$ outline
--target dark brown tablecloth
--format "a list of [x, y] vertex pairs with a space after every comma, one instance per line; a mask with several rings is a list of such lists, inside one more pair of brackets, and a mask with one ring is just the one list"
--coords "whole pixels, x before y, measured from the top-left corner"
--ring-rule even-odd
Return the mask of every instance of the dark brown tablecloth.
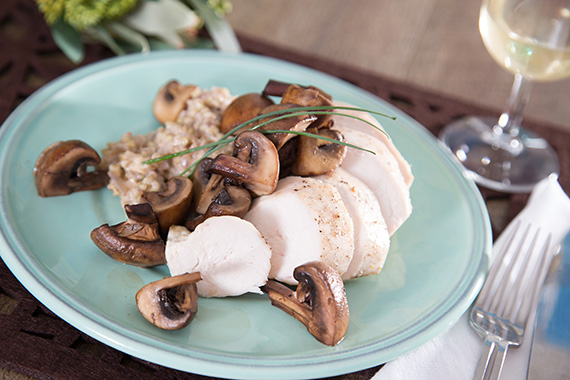
[[[107, 346], [82, 333], [53, 314], [27, 292], [0, 260], [0, 366], [38, 379], [207, 379], [202, 376], [177, 371], [134, 358]], [[0, 123], [4, 120], [20, 102], [42, 85], [77, 67], [68, 61], [53, 43], [50, 33], [32, 0], [1, 0], [0, 5]], [[402, 83], [313, 57], [265, 44], [241, 35], [240, 40], [245, 51], [275, 57], [318, 69], [352, 83], [401, 108], [435, 134], [448, 122], [467, 114], [498, 115], [498, 110], [490, 110]], [[526, 203], [528, 196], [496, 193], [482, 188], [482, 193], [489, 206], [494, 234], [499, 233], [506, 224]], [[567, 193], [570, 189], [570, 133], [559, 127], [528, 120], [527, 127], [537, 130], [550, 141], [559, 154], [562, 165], [560, 182]], [[98, 45], [88, 45], [83, 65], [111, 56], [109, 51]], [[380, 366], [351, 374], [340, 376], [337, 379], [370, 379]]]

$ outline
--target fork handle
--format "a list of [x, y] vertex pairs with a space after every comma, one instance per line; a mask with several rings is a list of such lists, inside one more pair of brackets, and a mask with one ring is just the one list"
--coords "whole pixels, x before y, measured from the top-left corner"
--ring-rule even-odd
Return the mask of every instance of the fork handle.
[[502, 372], [503, 367], [509, 346], [509, 343], [503, 340], [498, 342], [497, 351], [497, 355], [496, 353], [491, 375], [489, 380], [499, 380]]
[[487, 335], [483, 345], [480, 357], [474, 373], [473, 380], [485, 380], [490, 363], [492, 367], [492, 360], [498, 343]]
[[474, 380], [499, 380], [507, 353], [509, 345], [506, 341], [498, 339], [499, 338], [488, 335], [485, 340], [481, 354], [475, 371]]

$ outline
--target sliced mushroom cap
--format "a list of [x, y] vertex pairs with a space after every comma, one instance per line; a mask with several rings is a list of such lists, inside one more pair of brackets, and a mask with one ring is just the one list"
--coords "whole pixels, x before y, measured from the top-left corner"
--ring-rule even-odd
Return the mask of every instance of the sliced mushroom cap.
[[318, 340], [326, 345], [333, 346], [339, 343], [344, 337], [348, 328], [349, 320], [349, 311], [343, 282], [338, 272], [322, 262], [312, 261], [296, 268], [294, 272], [295, 279], [299, 282], [295, 291], [276, 281], [270, 279], [262, 289], [267, 293], [273, 305], [281, 309], [294, 317], [304, 324], [309, 332]]
[[211, 173], [218, 174], [236, 181], [257, 196], [269, 194], [273, 192], [277, 184], [279, 177], [279, 159], [277, 150], [273, 143], [261, 133], [256, 131], [245, 131], [236, 136], [234, 143], [234, 156], [222, 154], [218, 155], [213, 161], [208, 170]]
[[242, 187], [234, 185], [226, 185], [219, 193], [217, 197], [211, 202], [204, 214], [197, 217], [186, 222], [185, 225], [188, 230], [193, 231], [200, 223], [209, 218], [215, 216], [221, 216], [225, 215], [234, 216], [242, 218], [246, 215], [251, 205], [252, 199], [249, 191]]
[[168, 230], [172, 225], [179, 224], [183, 224], [190, 211], [192, 202], [192, 193], [193, 185], [191, 180], [186, 177], [178, 176], [170, 179], [166, 184], [166, 190], [159, 192], [148, 192], [143, 196], [151, 206], [157, 217], [159, 226], [159, 230], [162, 237], [166, 237]]
[[[297, 147], [297, 158], [291, 168], [292, 175], [305, 176], [313, 176], [327, 173], [337, 168], [342, 162], [346, 154], [347, 146], [308, 136], [299, 136]], [[324, 128], [318, 129], [314, 127], [309, 127], [305, 132], [340, 141], [344, 141], [341, 132], [328, 128]]]
[[[293, 131], [300, 132], [305, 131], [307, 127], [317, 119], [314, 115], [303, 114], [273, 121], [258, 128], [259, 131], [280, 130]], [[290, 140], [297, 136], [296, 134], [286, 133], [273, 133], [264, 135], [273, 142], [278, 151]], [[261, 111], [260, 116], [271, 112], [284, 110], [300, 106], [293, 104], [276, 104], [266, 107]], [[275, 115], [260, 120], [255, 124], [259, 124], [282, 115]]]
[[186, 101], [192, 97], [197, 90], [197, 86], [191, 85], [183, 85], [177, 81], [174, 80], [169, 82], [161, 88], [156, 97], [153, 106], [153, 111], [156, 118], [162, 125], [168, 121], [176, 121], [180, 112], [186, 107]]
[[[254, 93], [249, 93], [244, 95], [240, 96], [233, 100], [223, 113], [220, 128], [221, 132], [226, 133], [230, 131], [239, 125], [257, 116], [261, 110], [274, 103], [272, 100], [260, 94]], [[251, 126], [247, 126], [234, 133], [235, 134], [251, 128]]]
[[146, 203], [134, 205], [125, 205], [125, 211], [128, 218], [125, 222], [112, 226], [105, 224], [95, 229], [91, 233], [91, 239], [102, 251], [115, 260], [124, 263], [142, 267], [148, 267], [166, 264], [165, 253], [165, 244], [159, 233], [158, 222], [150, 204]]
[[143, 316], [151, 323], [160, 328], [168, 330], [176, 330], [185, 327], [194, 317], [198, 309], [197, 301], [198, 297], [196, 283], [201, 277], [199, 272], [193, 272], [171, 277], [166, 277], [160, 280], [147, 284], [138, 291], [136, 295], [136, 299], [137, 307]]
[[41, 153], [36, 162], [33, 172], [36, 188], [39, 196], [44, 197], [66, 195], [75, 192], [80, 191], [97, 189], [105, 186], [109, 180], [106, 170], [87, 171], [87, 167], [96, 167], [100, 162], [100, 157], [96, 151], [89, 145], [79, 140], [69, 140], [56, 142], [48, 147]]

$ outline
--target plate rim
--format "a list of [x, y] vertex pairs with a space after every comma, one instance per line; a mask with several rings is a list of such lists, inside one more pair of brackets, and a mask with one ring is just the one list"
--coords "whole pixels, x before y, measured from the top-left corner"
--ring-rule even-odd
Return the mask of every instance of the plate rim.
[[[349, 88], [406, 116], [407, 122], [413, 125], [412, 132], [427, 138], [434, 144], [440, 143], [423, 126], [399, 109], [373, 94], [341, 79], [305, 66], [274, 58], [247, 53], [234, 54], [211, 51], [188, 50], [184, 51], [155, 52], [111, 58], [89, 64], [64, 74], [44, 86], [24, 100], [7, 118], [0, 129], [0, 157], [5, 154], [2, 148], [4, 140], [17, 131], [17, 120], [25, 115], [27, 110], [34, 111], [36, 103], [40, 104], [49, 93], [56, 93], [68, 85], [75, 79], [83, 78], [106, 69], [146, 60], [176, 58], [191, 59], [198, 56], [231, 59], [250, 59], [268, 62], [278, 62], [292, 68], [311, 71]], [[1, 255], [7, 266], [22, 284], [41, 302], [53, 310], [57, 310], [56, 314], [73, 326], [102, 342], [121, 351], [154, 362], [152, 353], [144, 352], [125, 343], [132, 342], [145, 345], [144, 342], [122, 334], [84, 315], [75, 307], [53, 293], [46, 285], [57, 288], [55, 281], [46, 275], [37, 279], [29, 270], [35, 263], [26, 262], [13, 251], [13, 245], [18, 243], [3, 228], [0, 232]], [[465, 172], [453, 159], [450, 152], [445, 151], [441, 146], [437, 153], [447, 157], [448, 164], [463, 176], [460, 180], [472, 197], [468, 203], [473, 212], [479, 214], [482, 232], [481, 257], [478, 268], [473, 269], [479, 274], [473, 277], [463, 293], [456, 304], [448, 306], [447, 317], [419, 330], [412, 335], [418, 342], [426, 342], [443, 331], [451, 322], [455, 322], [468, 308], [482, 284], [490, 253], [492, 236], [489, 217], [481, 195], [474, 182], [465, 176]], [[266, 369], [279, 369], [284, 378], [305, 378], [298, 376], [299, 367], [312, 367], [305, 375], [314, 376], [323, 376], [323, 369], [327, 370], [326, 376], [364, 369], [381, 363], [371, 364], [369, 356], [376, 351], [371, 351], [360, 357], [349, 357], [353, 364], [339, 372], [339, 362], [346, 366], [345, 359], [333, 357], [316, 365], [311, 363], [284, 368], [282, 364], [261, 365], [256, 363], [255, 366], [238, 364], [192, 357], [169, 352], [169, 356], [178, 356], [186, 362], [184, 366], [171, 365], [177, 360], [158, 364], [185, 371], [189, 371], [188, 367], [206, 362], [215, 367], [204, 371], [191, 371], [196, 373], [214, 376], [234, 376], [262, 378], [267, 375]], [[410, 350], [395, 342], [391, 355], [386, 355], [386, 362]], [[4, 198], [0, 198], [1, 207], [1, 220], [8, 220], [4, 214]], [[107, 321], [113, 325], [115, 321]], [[82, 303], [77, 298], [75, 302]]]

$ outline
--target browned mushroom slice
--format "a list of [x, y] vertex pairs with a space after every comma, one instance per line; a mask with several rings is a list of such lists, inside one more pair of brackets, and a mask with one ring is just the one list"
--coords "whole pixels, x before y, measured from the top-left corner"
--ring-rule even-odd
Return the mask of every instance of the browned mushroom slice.
[[[220, 128], [221, 132], [226, 133], [230, 131], [239, 125], [255, 117], [266, 107], [273, 104], [272, 100], [260, 94], [254, 93], [249, 93], [244, 95], [240, 96], [233, 100], [223, 113]], [[247, 126], [234, 133], [235, 134], [251, 128], [251, 126]]]
[[284, 93], [282, 97], [281, 103], [290, 103], [297, 104], [301, 106], [311, 107], [320, 106], [332, 106], [332, 101], [329, 95], [316, 88], [304, 88], [295, 84], [291, 84]]
[[195, 85], [183, 85], [177, 81], [170, 81], [160, 89], [154, 102], [153, 107], [153, 111], [156, 118], [162, 125], [168, 121], [176, 121], [180, 112], [186, 107], [186, 101], [192, 97], [197, 88]]
[[211, 202], [204, 214], [197, 217], [186, 222], [185, 225], [188, 230], [193, 231], [196, 227], [198, 225], [208, 218], [215, 216], [219, 216], [228, 215], [243, 218], [249, 209], [252, 201], [250, 192], [242, 187], [233, 185], [226, 185], [219, 193], [217, 197]]
[[[274, 80], [269, 80], [262, 92], [263, 96], [276, 96], [283, 97], [292, 84], [290, 83], [282, 82]], [[316, 87], [312, 86], [305, 87], [296, 85], [295, 86], [305, 89], [313, 90], [319, 92], [321, 96], [322, 96], [330, 101], [333, 99], [331, 95]]]
[[[299, 104], [300, 106], [307, 107], [332, 106], [332, 99], [329, 95], [314, 87], [308, 88], [304, 88], [292, 83], [284, 94], [281, 101], [283, 103], [290, 103]], [[316, 123], [322, 124], [332, 119], [332, 115], [328, 114], [318, 114]]]
[[283, 82], [274, 80], [269, 80], [266, 85], [264, 89], [262, 90], [262, 94], [265, 96], [275, 96], [282, 97], [290, 85], [290, 83]]
[[160, 328], [168, 330], [175, 330], [180, 329], [189, 324], [194, 317], [197, 311], [197, 291], [196, 282], [202, 279], [199, 272], [194, 272], [171, 277], [166, 277], [160, 280], [147, 284], [138, 291], [136, 295], [136, 299], [137, 307], [142, 315], [151, 323]]
[[[211, 164], [213, 160], [212, 158], [204, 158], [198, 165], [194, 173], [191, 178], [193, 185], [193, 201], [196, 207], [200, 203], [202, 195], [204, 192], [211, 178], [211, 174], [207, 172], [207, 170]], [[203, 213], [209, 204], [209, 201], [204, 207], [201, 213]]]
[[165, 190], [160, 192], [148, 192], [143, 196], [150, 204], [157, 217], [161, 236], [165, 239], [170, 226], [177, 224], [183, 224], [190, 211], [192, 200], [192, 193], [193, 185], [191, 180], [186, 177], [179, 176], [171, 178], [167, 183]]
[[[303, 114], [285, 118], [279, 120], [273, 121], [258, 128], [259, 131], [279, 130], [292, 131], [305, 131], [307, 127], [317, 119], [315, 116], [307, 114]], [[269, 134], [266, 134], [266, 137], [273, 142], [278, 151], [290, 140], [297, 136], [297, 135], [289, 133], [273, 133]], [[271, 112], [285, 110], [300, 106], [293, 104], [277, 104], [266, 107], [261, 111], [260, 116]], [[260, 124], [271, 119], [281, 116], [282, 115], [276, 115], [261, 119], [255, 124]]]
[[222, 154], [218, 155], [213, 161], [208, 170], [209, 172], [221, 175], [236, 181], [257, 196], [269, 194], [273, 192], [277, 184], [279, 177], [279, 159], [277, 149], [269, 139], [259, 132], [255, 131], [245, 131], [236, 136], [234, 143], [234, 156]]
[[80, 191], [97, 189], [103, 187], [108, 183], [109, 179], [106, 171], [102, 170], [87, 171], [88, 167], [96, 167], [100, 162], [100, 157], [94, 149], [84, 142], [77, 140], [69, 140], [56, 142], [48, 147], [41, 153], [36, 162], [33, 172], [36, 188], [39, 196], [44, 197], [66, 195], [75, 192]]
[[294, 272], [294, 278], [299, 282], [295, 291], [276, 281], [270, 279], [262, 289], [267, 293], [273, 305], [281, 309], [294, 317], [304, 324], [309, 332], [318, 340], [327, 345], [333, 346], [339, 343], [344, 337], [348, 328], [349, 320], [349, 310], [343, 283], [340, 275], [329, 266], [321, 262], [313, 261], [297, 267]]
[[[337, 168], [342, 162], [346, 154], [347, 146], [308, 136], [299, 136], [297, 147], [297, 158], [291, 168], [292, 175], [305, 176], [313, 176], [327, 173]], [[311, 127], [305, 132], [340, 141], [344, 141], [341, 132], [328, 128], [323, 128], [319, 129]]]
[[223, 189], [224, 183], [224, 177], [217, 174], [212, 174], [207, 171], [209, 169], [213, 160], [212, 158], [205, 158], [199, 165], [192, 178], [194, 186], [193, 196], [194, 200], [194, 211], [198, 214], [204, 214], [209, 206]]
[[166, 264], [165, 253], [165, 244], [159, 233], [157, 219], [149, 203], [143, 203], [135, 205], [125, 205], [125, 211], [128, 218], [125, 222], [112, 226], [105, 224], [95, 229], [91, 233], [91, 239], [102, 251], [115, 260], [124, 263], [142, 267], [148, 267]]

